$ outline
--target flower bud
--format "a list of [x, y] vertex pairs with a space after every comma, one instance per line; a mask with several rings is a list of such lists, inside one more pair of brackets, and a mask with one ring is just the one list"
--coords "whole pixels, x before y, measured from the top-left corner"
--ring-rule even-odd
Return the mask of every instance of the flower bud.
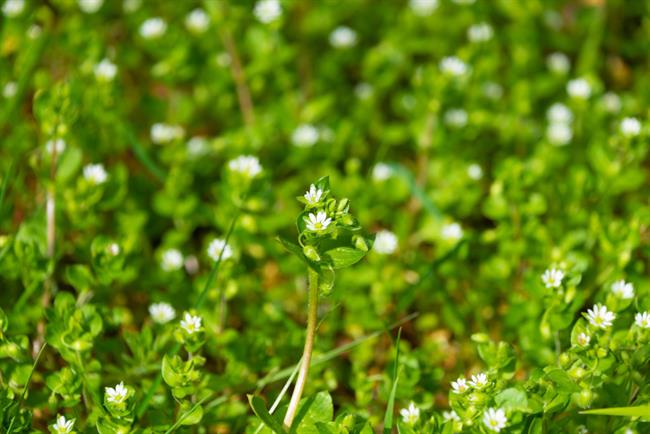
[[316, 248], [314, 246], [308, 245], [303, 247], [303, 254], [309, 259], [315, 262], [320, 262], [321, 259]]
[[566, 367], [570, 362], [570, 356], [566, 353], [562, 353], [560, 356], [559, 361], [561, 366]]
[[579, 379], [585, 376], [586, 372], [582, 367], [575, 367], [571, 369], [568, 372], [571, 377], [575, 379]]
[[349, 199], [345, 198], [344, 198], [339, 201], [337, 208], [337, 213], [340, 214], [344, 214], [348, 212], [349, 208]]
[[365, 240], [362, 236], [355, 235], [353, 238], [353, 242], [356, 249], [366, 252], [369, 250], [367, 243]]
[[582, 408], [588, 408], [593, 400], [594, 396], [592, 391], [588, 389], [584, 389], [577, 395], [576, 400], [576, 404]]

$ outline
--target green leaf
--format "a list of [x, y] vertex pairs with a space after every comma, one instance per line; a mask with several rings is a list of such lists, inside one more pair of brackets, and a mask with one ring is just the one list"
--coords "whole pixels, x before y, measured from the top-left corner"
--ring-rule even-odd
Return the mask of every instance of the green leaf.
[[90, 289], [94, 282], [94, 277], [92, 273], [89, 268], [85, 265], [76, 264], [65, 268], [65, 278], [68, 283], [75, 288], [78, 292], [82, 292]]
[[318, 422], [330, 422], [333, 418], [333, 403], [330, 395], [327, 391], [323, 391], [312, 396], [302, 399], [296, 413], [296, 417], [292, 426], [291, 432], [295, 432], [298, 434], [320, 434], [316, 424]]
[[509, 388], [502, 391], [496, 395], [495, 400], [496, 404], [500, 407], [506, 409], [510, 409], [523, 412], [529, 412], [528, 402], [526, 393], [520, 389], [514, 388]]
[[580, 414], [597, 415], [616, 416], [633, 417], [640, 417], [646, 420], [650, 420], [650, 405], [643, 405], [641, 406], [617, 407], [596, 409], [581, 411]]
[[184, 384], [184, 380], [182, 375], [178, 373], [176, 368], [177, 364], [180, 360], [177, 356], [170, 356], [166, 354], [163, 358], [161, 368], [162, 376], [166, 384], [167, 384], [171, 387], [182, 387]]
[[397, 386], [399, 378], [400, 369], [399, 358], [400, 353], [399, 350], [399, 346], [401, 338], [401, 327], [398, 331], [398, 334], [396, 342], [396, 354], [394, 367], [392, 379], [392, 386], [387, 405], [385, 412], [384, 421], [384, 434], [390, 434], [392, 430], [393, 422], [394, 407], [395, 397], [397, 390]]
[[365, 255], [367, 253], [361, 250], [350, 247], [339, 247], [332, 249], [328, 250], [323, 254], [331, 260], [334, 269], [338, 269], [350, 266], [361, 260]]
[[202, 405], [196, 404], [187, 410], [180, 416], [178, 420], [181, 425], [193, 425], [198, 424], [201, 420], [204, 413]]
[[556, 387], [558, 392], [567, 393], [571, 393], [580, 392], [580, 388], [571, 378], [565, 371], [559, 368], [552, 368], [546, 372], [545, 378], [554, 383]]
[[260, 398], [256, 396], [252, 395], [247, 395], [248, 397], [249, 403], [254, 412], [260, 419], [264, 424], [274, 432], [280, 434], [286, 434], [286, 432], [282, 425], [276, 420], [271, 415], [266, 408], [264, 401]]

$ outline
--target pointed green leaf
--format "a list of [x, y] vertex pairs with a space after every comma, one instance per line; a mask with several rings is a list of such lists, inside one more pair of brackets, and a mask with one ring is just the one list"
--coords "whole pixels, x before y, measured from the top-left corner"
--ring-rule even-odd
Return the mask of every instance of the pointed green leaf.
[[267, 409], [263, 400], [256, 396], [252, 395], [248, 395], [249, 403], [254, 412], [266, 426], [276, 433], [281, 434], [286, 434], [286, 432], [282, 425], [276, 420], [272, 416]]

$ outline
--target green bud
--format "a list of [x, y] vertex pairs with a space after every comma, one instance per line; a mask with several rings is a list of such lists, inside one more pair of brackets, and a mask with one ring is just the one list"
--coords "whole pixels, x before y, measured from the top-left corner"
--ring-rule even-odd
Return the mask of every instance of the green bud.
[[607, 356], [607, 351], [606, 349], [601, 347], [597, 349], [597, 357], [599, 358], [603, 358]]
[[341, 216], [339, 220], [340, 223], [346, 226], [351, 226], [355, 225], [355, 221], [353, 217], [349, 214], [345, 214]]
[[560, 361], [561, 366], [566, 367], [570, 362], [570, 358], [568, 354], [566, 353], [562, 353], [560, 356], [559, 363]]
[[317, 250], [314, 246], [310, 245], [307, 245], [303, 247], [303, 254], [309, 259], [315, 262], [320, 262], [321, 260]]
[[576, 379], [580, 379], [585, 376], [587, 372], [581, 367], [575, 367], [571, 369], [570, 369], [568, 373], [572, 378]]
[[576, 404], [582, 408], [588, 408], [593, 400], [594, 396], [592, 391], [588, 389], [583, 389], [578, 395], [576, 399]]
[[342, 214], [344, 214], [348, 212], [349, 208], [349, 199], [345, 198], [344, 198], [339, 201], [337, 208], [337, 213]]
[[369, 250], [368, 246], [365, 240], [362, 236], [355, 235], [353, 238], [353, 242], [356, 249], [366, 252]]

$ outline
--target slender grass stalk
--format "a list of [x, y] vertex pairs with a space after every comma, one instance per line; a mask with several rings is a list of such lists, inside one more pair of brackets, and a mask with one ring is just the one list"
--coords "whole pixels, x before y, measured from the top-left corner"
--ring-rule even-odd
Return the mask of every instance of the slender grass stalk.
[[307, 329], [303, 354], [299, 372], [290, 402], [283, 423], [286, 428], [290, 428], [296, 413], [306, 382], [312, 355], [317, 320], [318, 296], [318, 273], [310, 268], [309, 273], [308, 317], [307, 322]]
[[[27, 392], [28, 387], [31, 381], [34, 371], [35, 371], [42, 354], [48, 343], [44, 343], [41, 347], [38, 353], [35, 358], [33, 365], [23, 389], [19, 399], [19, 404], [23, 402], [24, 399]], [[10, 424], [7, 430], [7, 433], [12, 433], [12, 430], [17, 414], [15, 414], [12, 419]], [[19, 407], [16, 411], [20, 411]]]

